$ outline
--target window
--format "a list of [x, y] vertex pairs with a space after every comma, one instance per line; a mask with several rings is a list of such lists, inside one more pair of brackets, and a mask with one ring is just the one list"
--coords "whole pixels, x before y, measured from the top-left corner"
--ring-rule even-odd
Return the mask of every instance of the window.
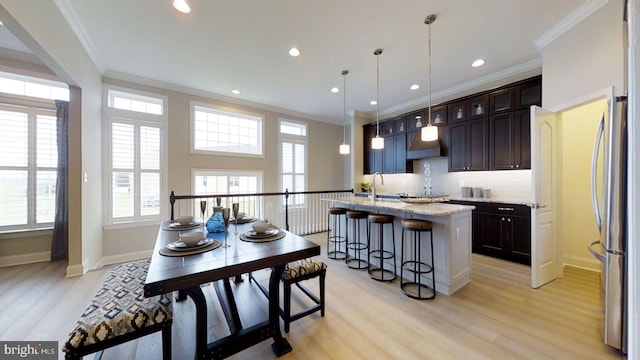
[[166, 194], [164, 175], [162, 171], [164, 160], [163, 151], [164, 137], [163, 133], [166, 119], [164, 107], [166, 102], [165, 97], [129, 92], [122, 90], [107, 89], [107, 121], [109, 129], [109, 152], [108, 156], [109, 172], [109, 192], [108, 201], [110, 209], [107, 222], [113, 224], [145, 220], [156, 220], [161, 218], [162, 194]]
[[4, 93], [34, 98], [53, 100], [69, 100], [69, 93], [68, 86], [65, 84], [60, 82], [26, 76], [15, 74], [0, 72], [0, 93]]
[[263, 156], [263, 116], [259, 115], [227, 111], [209, 106], [192, 104], [192, 152], [208, 153], [215, 152], [229, 154], [249, 156]]
[[0, 104], [0, 178], [0, 230], [24, 230], [48, 228], [52, 227], [54, 222], [57, 173], [57, 122], [55, 110], [29, 106], [14, 106], [6, 104]]
[[69, 100], [69, 92], [66, 84], [51, 80], [4, 72], [0, 72], [0, 94], [4, 95], [0, 104], [0, 231], [33, 230], [51, 228], [54, 222], [58, 158], [57, 151], [57, 118], [53, 99]]
[[[281, 172], [282, 176], [281, 181], [281, 191], [298, 192], [303, 192], [306, 188], [306, 173], [307, 125], [302, 123], [285, 120], [280, 120], [280, 154]], [[304, 205], [304, 195], [301, 194], [290, 197], [290, 206], [300, 206]]]
[[[258, 172], [199, 170], [194, 170], [192, 178], [193, 180], [193, 194], [198, 195], [225, 194], [252, 194], [262, 192], [262, 173]], [[262, 197], [252, 197], [250, 198], [243, 198], [244, 202], [240, 204], [240, 211], [250, 213], [259, 216], [262, 214]], [[194, 204], [194, 214], [201, 214], [199, 204]], [[231, 204], [222, 204], [229, 208]], [[209, 208], [214, 205], [210, 203]]]

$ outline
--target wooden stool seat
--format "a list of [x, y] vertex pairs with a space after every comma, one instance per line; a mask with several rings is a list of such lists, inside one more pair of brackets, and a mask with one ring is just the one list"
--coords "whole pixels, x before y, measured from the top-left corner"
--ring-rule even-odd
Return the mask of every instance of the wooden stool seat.
[[369, 222], [383, 224], [392, 223], [394, 219], [394, 217], [390, 215], [376, 214], [371, 214], [368, 216]]
[[431, 230], [433, 226], [432, 222], [424, 220], [410, 219], [404, 219], [401, 221], [401, 225], [404, 229], [416, 231], [424, 231]]
[[363, 219], [368, 217], [369, 213], [364, 211], [348, 210], [347, 210], [346, 214], [348, 218], [355, 219]]
[[346, 214], [347, 210], [343, 208], [333, 207], [328, 209], [329, 213], [329, 214], [336, 215], [341, 215]]

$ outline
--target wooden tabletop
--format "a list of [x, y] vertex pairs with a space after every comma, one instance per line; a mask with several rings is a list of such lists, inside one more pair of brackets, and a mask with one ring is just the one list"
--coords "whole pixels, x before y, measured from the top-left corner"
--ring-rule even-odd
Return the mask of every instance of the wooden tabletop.
[[[320, 255], [320, 246], [292, 233], [288, 232], [284, 238], [269, 242], [247, 242], [239, 239], [239, 235], [234, 235], [235, 225], [230, 225], [227, 233], [210, 233], [206, 236], [228, 243], [230, 247], [221, 247], [204, 253], [179, 257], [168, 257], [159, 254], [159, 250], [168, 244], [178, 240], [179, 231], [162, 230], [164, 226], [169, 225], [169, 220], [160, 225], [150, 265], [144, 287], [146, 297], [187, 289], [201, 284], [231, 277], [262, 269], [285, 264], [289, 262], [313, 256]], [[242, 233], [251, 230], [251, 224], [238, 225], [238, 233]], [[199, 228], [190, 231], [203, 231]]]

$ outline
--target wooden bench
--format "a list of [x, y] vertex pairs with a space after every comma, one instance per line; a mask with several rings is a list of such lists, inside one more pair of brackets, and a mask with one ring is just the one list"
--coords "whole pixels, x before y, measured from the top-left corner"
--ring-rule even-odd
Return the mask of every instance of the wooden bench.
[[115, 267], [107, 277], [102, 286], [69, 335], [69, 338], [63, 347], [67, 359], [80, 359], [84, 356], [162, 330], [162, 345], [163, 359], [171, 359], [171, 332], [173, 311], [171, 298], [165, 294], [149, 298], [144, 297], [143, 287], [150, 261], [146, 259], [122, 264]]

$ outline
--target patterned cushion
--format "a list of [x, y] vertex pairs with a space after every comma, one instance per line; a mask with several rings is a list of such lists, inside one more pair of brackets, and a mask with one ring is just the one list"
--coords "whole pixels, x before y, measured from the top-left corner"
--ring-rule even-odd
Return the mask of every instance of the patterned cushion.
[[285, 280], [289, 280], [306, 275], [312, 273], [320, 271], [327, 268], [327, 266], [318, 256], [313, 258], [308, 258], [288, 263], [285, 268], [282, 277]]
[[150, 261], [146, 259], [127, 263], [116, 266], [105, 280], [102, 286], [75, 326], [63, 348], [65, 352], [93, 344], [157, 324], [172, 320], [172, 299], [165, 294], [149, 298], [145, 298], [143, 294], [143, 287]]

